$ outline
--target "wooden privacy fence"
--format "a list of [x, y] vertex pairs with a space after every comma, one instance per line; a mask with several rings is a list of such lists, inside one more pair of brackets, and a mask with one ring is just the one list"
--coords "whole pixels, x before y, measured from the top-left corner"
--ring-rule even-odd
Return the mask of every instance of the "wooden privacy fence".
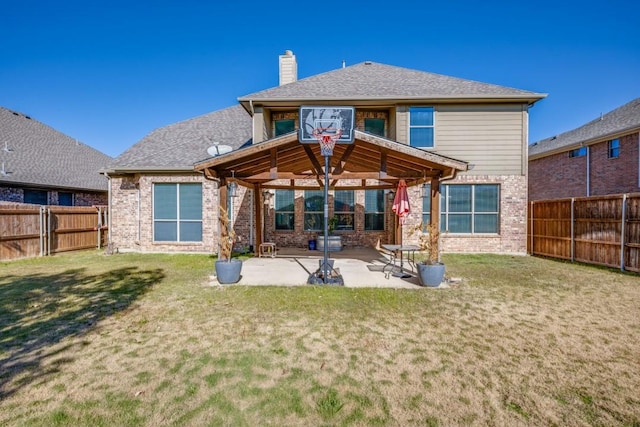
[[81, 207], [43, 206], [18, 205], [0, 205], [0, 260], [5, 261], [14, 259], [48, 255], [61, 252], [93, 248], [100, 248], [107, 244], [108, 216], [108, 210], [107, 206]]
[[538, 201], [531, 202], [529, 207], [528, 236], [528, 250], [530, 254], [552, 257], [618, 268], [630, 271], [640, 272], [640, 193], [619, 195]]

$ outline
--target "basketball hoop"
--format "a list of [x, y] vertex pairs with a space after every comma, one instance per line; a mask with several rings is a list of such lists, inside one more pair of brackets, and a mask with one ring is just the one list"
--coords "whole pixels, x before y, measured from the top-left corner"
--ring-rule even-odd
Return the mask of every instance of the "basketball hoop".
[[342, 134], [342, 130], [335, 128], [314, 128], [312, 133], [313, 137], [317, 139], [320, 144], [321, 154], [323, 156], [332, 156], [336, 143], [340, 138]]

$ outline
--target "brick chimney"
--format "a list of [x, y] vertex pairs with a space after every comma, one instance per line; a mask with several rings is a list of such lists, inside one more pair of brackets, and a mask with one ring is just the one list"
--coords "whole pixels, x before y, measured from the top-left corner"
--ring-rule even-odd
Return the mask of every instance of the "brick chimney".
[[280, 86], [297, 81], [297, 62], [295, 56], [291, 50], [286, 50], [284, 54], [279, 56], [279, 84]]

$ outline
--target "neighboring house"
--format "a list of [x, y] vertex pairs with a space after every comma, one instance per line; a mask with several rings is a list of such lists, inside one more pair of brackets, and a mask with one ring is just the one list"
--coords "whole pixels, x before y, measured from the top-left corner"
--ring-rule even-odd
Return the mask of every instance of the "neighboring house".
[[[111, 203], [111, 243], [120, 250], [218, 252], [218, 207], [220, 202], [231, 211], [231, 220], [243, 246], [256, 248], [263, 240], [282, 246], [306, 247], [309, 239], [321, 235], [323, 222], [323, 160], [317, 144], [303, 145], [298, 140], [300, 105], [355, 106], [355, 142], [351, 145], [337, 145], [331, 158], [329, 215], [339, 217], [337, 230], [346, 246], [359, 246], [398, 242], [400, 237], [396, 218], [391, 210], [394, 189], [401, 178], [407, 182], [413, 210], [402, 230], [404, 243], [417, 240], [409, 231], [424, 221], [440, 221], [444, 251], [526, 253], [527, 165], [528, 107], [542, 98], [543, 94], [376, 63], [366, 62], [298, 80], [296, 58], [289, 50], [280, 56], [280, 86], [238, 98], [241, 104], [155, 130], [117, 158], [105, 172], [110, 179]], [[230, 146], [234, 151], [212, 157], [214, 143]]]
[[107, 204], [108, 200], [107, 194], [108, 184], [107, 179], [98, 172], [111, 163], [112, 158], [26, 115], [0, 107], [0, 201], [49, 205], [86, 206]]
[[640, 191], [640, 97], [576, 129], [536, 142], [529, 146], [529, 199], [533, 201], [537, 200], [618, 194]]

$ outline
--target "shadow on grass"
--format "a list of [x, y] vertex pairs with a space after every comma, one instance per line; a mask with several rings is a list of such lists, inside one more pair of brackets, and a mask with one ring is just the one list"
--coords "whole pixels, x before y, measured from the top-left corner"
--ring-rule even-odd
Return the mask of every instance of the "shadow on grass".
[[[64, 354], [70, 345], [55, 349], [49, 348], [69, 337], [80, 336], [90, 329], [100, 320], [128, 309], [135, 300], [165, 277], [161, 269], [139, 271], [136, 267], [128, 267], [94, 275], [87, 275], [84, 268], [74, 269], [50, 275], [37, 274], [0, 277], [0, 401], [23, 387], [58, 371], [60, 366], [73, 361], [69, 356], [56, 358], [57, 354]], [[44, 359], [52, 361], [46, 364]]]

